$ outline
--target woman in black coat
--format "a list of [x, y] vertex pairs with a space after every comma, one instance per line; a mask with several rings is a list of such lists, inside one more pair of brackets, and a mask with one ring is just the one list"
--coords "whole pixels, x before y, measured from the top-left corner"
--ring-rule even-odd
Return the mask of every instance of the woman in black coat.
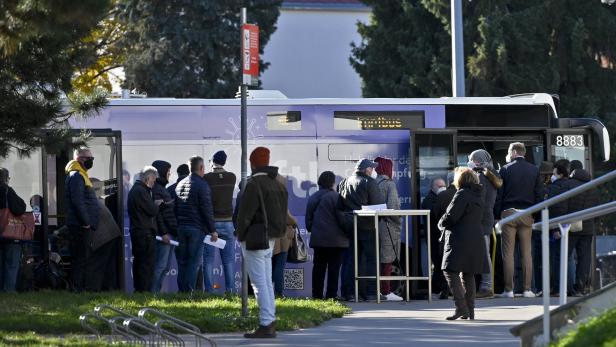
[[453, 294], [456, 308], [455, 315], [446, 318], [449, 320], [474, 318], [475, 296], [476, 292], [474, 275], [489, 272], [485, 250], [485, 242], [482, 229], [479, 223], [482, 219], [483, 213], [483, 189], [479, 184], [479, 179], [476, 173], [468, 168], [458, 168], [455, 173], [454, 184], [458, 190], [439, 223], [439, 228], [445, 232], [445, 243], [442, 269]]

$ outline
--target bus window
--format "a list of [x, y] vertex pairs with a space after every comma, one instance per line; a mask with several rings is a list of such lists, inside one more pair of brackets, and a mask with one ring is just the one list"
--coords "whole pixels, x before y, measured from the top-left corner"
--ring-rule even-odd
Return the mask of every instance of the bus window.
[[583, 168], [588, 170], [588, 154], [589, 152], [588, 135], [584, 134], [552, 134], [551, 140], [552, 150], [552, 160], [555, 162], [562, 159], [566, 159], [570, 161], [576, 160], [582, 162]]

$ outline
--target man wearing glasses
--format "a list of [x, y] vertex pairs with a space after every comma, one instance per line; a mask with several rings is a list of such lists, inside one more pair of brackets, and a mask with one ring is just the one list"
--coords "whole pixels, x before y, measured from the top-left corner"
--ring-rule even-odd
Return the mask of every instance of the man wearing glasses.
[[89, 245], [92, 233], [95, 231], [98, 225], [99, 211], [99, 207], [96, 195], [91, 181], [87, 172], [93, 167], [94, 158], [91, 152], [88, 148], [82, 147], [74, 151], [74, 159], [68, 163], [65, 169], [67, 176], [65, 181], [66, 211], [66, 224], [70, 233], [71, 271], [71, 278], [74, 291], [82, 291], [87, 290], [86, 285], [86, 276], [98, 275], [96, 274], [86, 274], [86, 267], [91, 250]]

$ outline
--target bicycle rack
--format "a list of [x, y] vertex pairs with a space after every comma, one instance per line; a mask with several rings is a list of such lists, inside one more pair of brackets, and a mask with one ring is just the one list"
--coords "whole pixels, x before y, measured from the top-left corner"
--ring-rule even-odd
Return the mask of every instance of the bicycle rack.
[[195, 337], [195, 342], [197, 347], [201, 347], [203, 341], [207, 342], [210, 346], [215, 347], [218, 345], [215, 342], [206, 336], [202, 334], [201, 330], [196, 326], [187, 322], [181, 320], [157, 310], [150, 308], [143, 308], [138, 312], [138, 316], [145, 320], [145, 317], [148, 313], [160, 319], [154, 325], [165, 332], [164, 325], [168, 325], [187, 334]]

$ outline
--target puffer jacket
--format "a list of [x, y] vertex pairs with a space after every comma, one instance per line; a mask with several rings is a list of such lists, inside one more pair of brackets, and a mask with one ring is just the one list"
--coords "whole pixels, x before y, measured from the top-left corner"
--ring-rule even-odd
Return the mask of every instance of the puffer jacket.
[[[595, 187], [569, 200], [569, 213], [575, 212], [599, 205], [600, 201], [600, 193]], [[572, 171], [569, 182], [572, 190], [573, 189], [590, 181], [591, 177], [587, 171], [582, 169]], [[575, 232], [576, 235], [593, 235], [595, 232], [595, 226], [594, 219], [591, 219], [583, 221], [583, 230], [580, 232]]]
[[65, 195], [67, 203], [66, 206], [66, 225], [70, 227], [79, 227], [89, 225], [92, 230], [96, 230], [99, 218], [99, 204], [94, 190], [92, 186], [87, 186], [84, 179], [77, 166], [79, 163], [75, 161], [70, 161], [66, 168], [67, 176], [65, 180]]
[[176, 191], [177, 197], [175, 205], [176, 214], [179, 227], [186, 226], [190, 226], [198, 228], [206, 234], [210, 234], [216, 231], [214, 223], [213, 206], [211, 198], [211, 191], [209, 185], [199, 176], [195, 174], [191, 174], [177, 184]]
[[[384, 204], [385, 201], [380, 192], [375, 180], [361, 172], [356, 172], [355, 174], [343, 180], [338, 187], [338, 191], [341, 197], [339, 207], [345, 214], [345, 225], [349, 236], [353, 234], [354, 223], [353, 210], [361, 210], [362, 206], [367, 205], [373, 205]], [[358, 240], [369, 240], [374, 238], [375, 230], [372, 217], [358, 217]]]
[[154, 185], [152, 189], [152, 195], [154, 200], [163, 200], [164, 203], [159, 206], [159, 212], [156, 217], [157, 229], [157, 234], [161, 236], [165, 234], [169, 234], [177, 238], [177, 221], [174, 208], [176, 202], [165, 187], [165, 181], [159, 177]]
[[254, 223], [263, 223], [264, 219], [261, 210], [261, 205], [258, 192], [259, 187], [263, 195], [264, 206], [268, 222], [268, 232], [270, 239], [282, 238], [287, 228], [288, 194], [286, 187], [278, 181], [278, 167], [267, 166], [255, 169], [246, 184], [245, 191], [241, 193], [241, 196], [237, 205], [237, 219], [236, 236], [240, 242], [245, 241], [250, 226]]

